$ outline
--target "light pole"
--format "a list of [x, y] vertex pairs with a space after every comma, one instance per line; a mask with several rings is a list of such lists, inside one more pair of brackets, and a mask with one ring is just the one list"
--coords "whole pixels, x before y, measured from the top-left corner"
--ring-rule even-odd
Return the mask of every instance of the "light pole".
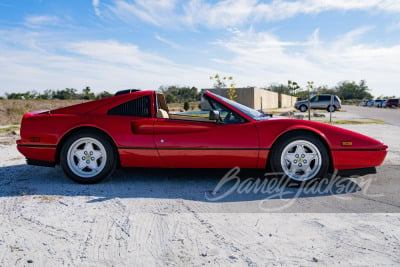
[[310, 95], [310, 89], [311, 91], [314, 87], [314, 83], [313, 81], [309, 81], [307, 82], [308, 96], [308, 119], [311, 120], [311, 110]]

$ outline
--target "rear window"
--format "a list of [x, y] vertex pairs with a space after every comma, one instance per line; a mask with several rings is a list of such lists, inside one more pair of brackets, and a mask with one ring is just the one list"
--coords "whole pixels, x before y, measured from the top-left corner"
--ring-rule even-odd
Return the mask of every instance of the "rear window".
[[147, 117], [151, 117], [150, 108], [150, 96], [145, 96], [130, 101], [122, 104], [113, 108], [108, 111], [108, 115], [117, 115], [128, 116]]

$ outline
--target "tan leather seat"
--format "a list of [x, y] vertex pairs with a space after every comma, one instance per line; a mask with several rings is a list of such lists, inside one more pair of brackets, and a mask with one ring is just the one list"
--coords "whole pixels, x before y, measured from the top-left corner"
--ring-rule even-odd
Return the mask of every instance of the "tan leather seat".
[[163, 109], [158, 109], [157, 113], [157, 117], [160, 118], [169, 119], [169, 115], [168, 115], [167, 111], [166, 111]]

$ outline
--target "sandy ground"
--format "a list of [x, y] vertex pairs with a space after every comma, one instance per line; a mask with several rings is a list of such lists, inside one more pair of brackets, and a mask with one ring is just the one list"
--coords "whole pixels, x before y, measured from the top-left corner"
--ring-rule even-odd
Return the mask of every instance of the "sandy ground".
[[[400, 266], [400, 213], [351, 213], [249, 212], [245, 209], [258, 203], [260, 199], [248, 200], [235, 199], [227, 201], [213, 202], [194, 196], [207, 194], [206, 190], [212, 191], [224, 172], [185, 173], [170, 171], [120, 170], [109, 180], [103, 183], [89, 186], [76, 184], [67, 179], [60, 169], [28, 166], [13, 144], [9, 144], [9, 138], [0, 139], [0, 266], [58, 266], [62, 265], [81, 266], [258, 266], [272, 265], [297, 266], [337, 265], [356, 266]], [[347, 125], [346, 128], [370, 135], [390, 145], [389, 154], [383, 166], [398, 165], [400, 158], [400, 145], [397, 140], [400, 127], [385, 125]], [[234, 204], [241, 209], [231, 209]]]

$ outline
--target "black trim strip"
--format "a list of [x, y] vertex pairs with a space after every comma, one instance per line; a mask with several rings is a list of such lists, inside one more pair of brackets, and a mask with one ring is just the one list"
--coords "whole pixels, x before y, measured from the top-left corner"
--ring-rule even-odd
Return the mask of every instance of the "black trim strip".
[[153, 147], [118, 147], [118, 149], [135, 149], [154, 150], [271, 150], [268, 148], [175, 148], [163, 147], [159, 148]]
[[331, 149], [331, 151], [384, 151], [387, 149]]
[[16, 146], [25, 147], [36, 147], [51, 148], [55, 148], [58, 146], [54, 145], [33, 145], [23, 144], [19, 144]]
[[54, 167], [56, 165], [55, 162], [47, 161], [32, 159], [26, 159], [28, 165], [42, 166], [47, 167]]

